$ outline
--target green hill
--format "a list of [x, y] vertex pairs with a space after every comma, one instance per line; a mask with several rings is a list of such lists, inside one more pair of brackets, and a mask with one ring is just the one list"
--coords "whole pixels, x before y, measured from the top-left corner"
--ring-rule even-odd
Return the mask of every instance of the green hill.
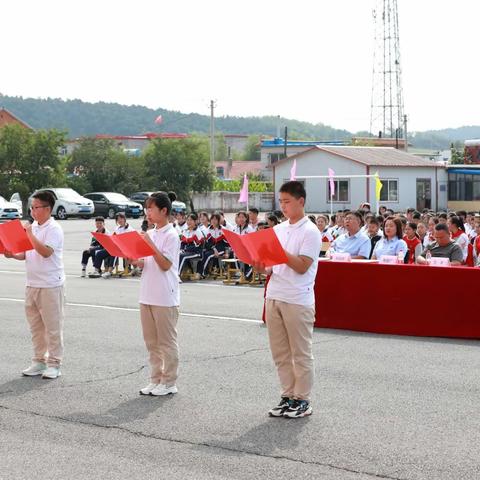
[[[0, 107], [4, 107], [33, 127], [46, 129], [55, 128], [67, 131], [70, 138], [100, 134], [123, 135], [139, 134], [153, 131], [160, 132], [208, 133], [210, 124], [209, 116], [195, 113], [184, 113], [162, 109], [152, 109], [137, 105], [129, 106], [106, 102], [90, 103], [79, 100], [39, 99], [7, 96], [0, 94]], [[409, 141], [417, 148], [440, 149], [448, 149], [452, 142], [462, 142], [467, 139], [480, 138], [480, 126], [462, 126], [464, 127], [410, 133]], [[277, 133], [277, 116], [247, 117], [226, 116], [215, 118], [216, 131], [231, 134], [257, 134], [273, 136]], [[290, 119], [280, 118], [283, 133], [283, 126], [288, 126], [290, 139], [335, 140], [349, 140], [354, 134], [346, 130], [338, 129], [322, 124], [314, 124]], [[154, 119], [159, 115], [163, 115], [163, 124], [159, 126], [154, 124]]]
[[[210, 126], [210, 116], [193, 113], [186, 114], [162, 109], [152, 109], [137, 105], [127, 106], [114, 103], [90, 103], [79, 100], [37, 99], [5, 96], [0, 94], [0, 106], [5, 108], [35, 128], [54, 128], [67, 130], [70, 137], [75, 137], [98, 134], [124, 135], [137, 134], [154, 131], [194, 133], [208, 133]], [[215, 118], [215, 124], [218, 131], [231, 134], [254, 134], [275, 135], [277, 127], [277, 116], [257, 117], [244, 117], [227, 116]], [[281, 118], [280, 124], [289, 128], [291, 138], [295, 137], [325, 140], [342, 140], [350, 139], [351, 133], [345, 130], [338, 130], [322, 124], [316, 124]], [[163, 115], [163, 124], [159, 126], [154, 124], [154, 119], [159, 115]]]

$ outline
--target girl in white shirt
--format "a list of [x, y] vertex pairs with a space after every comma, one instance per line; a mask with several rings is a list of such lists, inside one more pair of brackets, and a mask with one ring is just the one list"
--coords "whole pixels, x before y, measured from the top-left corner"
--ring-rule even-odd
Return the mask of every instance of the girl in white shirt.
[[169, 216], [171, 209], [171, 202], [168, 196], [163, 192], [155, 192], [146, 201], [147, 220], [156, 225], [154, 229], [142, 233], [144, 239], [154, 250], [154, 255], [138, 260], [131, 260], [132, 264], [143, 269], [140, 286], [140, 312], [144, 341], [148, 351], [151, 370], [151, 382], [139, 391], [141, 395], [163, 396], [177, 393], [176, 383], [178, 372], [178, 359], [177, 326], [180, 298], [179, 290], [178, 263], [180, 248], [180, 241], [174, 228], [169, 222]]
[[457, 216], [454, 216], [448, 219], [447, 224], [451, 235], [451, 239], [461, 247], [463, 255], [463, 262], [465, 263], [468, 255], [468, 251], [469, 239], [465, 232], [465, 228], [463, 222], [461, 218]]

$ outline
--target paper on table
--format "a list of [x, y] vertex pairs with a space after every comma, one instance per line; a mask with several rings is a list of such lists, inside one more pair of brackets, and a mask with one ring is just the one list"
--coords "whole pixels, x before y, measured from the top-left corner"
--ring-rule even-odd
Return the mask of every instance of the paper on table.
[[234, 251], [238, 259], [247, 264], [251, 264], [255, 261], [259, 261], [263, 263], [268, 267], [280, 264], [287, 263], [288, 260], [284, 250], [279, 241], [274, 229], [270, 228], [244, 235], [240, 235], [225, 229], [222, 230], [227, 240]]
[[146, 242], [138, 232], [134, 231], [118, 235], [110, 235], [94, 232], [92, 232], [92, 236], [97, 239], [102, 246], [106, 249], [111, 256], [126, 258], [137, 259], [153, 255], [155, 252]]
[[21, 253], [31, 250], [34, 248], [28, 237], [20, 220], [16, 219], [0, 225], [0, 242], [4, 248], [0, 247], [0, 252], [9, 251], [14, 254]]

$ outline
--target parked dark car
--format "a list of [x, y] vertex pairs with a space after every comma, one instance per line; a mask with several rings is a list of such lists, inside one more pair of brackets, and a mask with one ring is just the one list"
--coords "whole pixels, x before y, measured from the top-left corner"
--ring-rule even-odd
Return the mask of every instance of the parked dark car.
[[[154, 192], [136, 192], [130, 196], [130, 200], [137, 202], [144, 206], [145, 204], [145, 200]], [[181, 212], [186, 213], [186, 207], [185, 203], [179, 201], [175, 201], [173, 202], [172, 203], [172, 212], [174, 213]]]
[[94, 215], [101, 215], [112, 219], [115, 218], [116, 213], [121, 212], [125, 213], [127, 217], [139, 218], [143, 213], [143, 205], [130, 200], [125, 196], [121, 194], [112, 192], [93, 192], [83, 195], [94, 202]]

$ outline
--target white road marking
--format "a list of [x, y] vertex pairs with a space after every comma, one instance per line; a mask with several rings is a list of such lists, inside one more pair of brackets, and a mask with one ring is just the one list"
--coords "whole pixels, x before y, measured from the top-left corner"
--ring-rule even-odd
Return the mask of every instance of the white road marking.
[[[250, 319], [237, 317], [215, 316], [210, 315], [206, 314], [199, 314], [183, 312], [180, 312], [180, 315], [186, 317], [199, 318], [203, 318], [217, 320], [221, 320], [236, 321], [248, 323], [263, 324], [261, 320]], [[104, 305], [87, 304], [81, 303], [67, 302], [66, 305], [68, 306], [84, 308], [90, 308], [121, 311], [135, 312], [139, 312], [139, 308], [125, 307], [119, 307]], [[4, 297], [0, 297], [0, 301], [13, 302], [20, 303], [24, 303], [23, 299]]]

